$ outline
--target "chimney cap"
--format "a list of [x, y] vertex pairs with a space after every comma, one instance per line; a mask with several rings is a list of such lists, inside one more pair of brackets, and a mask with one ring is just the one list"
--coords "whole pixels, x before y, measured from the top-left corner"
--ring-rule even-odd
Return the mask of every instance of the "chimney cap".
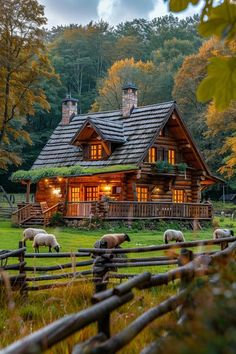
[[124, 84], [122, 88], [124, 90], [132, 89], [137, 91], [138, 90], [137, 86], [133, 83], [132, 82], [128, 82]]
[[65, 97], [62, 101], [62, 103], [70, 101], [74, 102], [78, 102], [78, 99], [73, 98], [72, 99], [71, 94], [67, 94], [66, 99]]

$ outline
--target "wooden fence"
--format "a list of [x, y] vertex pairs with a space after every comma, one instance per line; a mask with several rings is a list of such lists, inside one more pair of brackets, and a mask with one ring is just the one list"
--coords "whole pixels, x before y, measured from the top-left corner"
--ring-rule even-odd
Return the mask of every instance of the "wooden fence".
[[[98, 334], [84, 342], [76, 345], [73, 350], [72, 354], [96, 354], [115, 353], [129, 343], [147, 326], [156, 319], [174, 310], [179, 306], [185, 304], [188, 296], [188, 284], [196, 277], [209, 275], [214, 273], [214, 264], [222, 259], [226, 265], [226, 260], [233, 256], [236, 250], [236, 237], [222, 240], [217, 240], [213, 244], [220, 244], [223, 242], [232, 242], [229, 246], [224, 249], [213, 254], [206, 254], [193, 258], [193, 253], [185, 248], [180, 254], [178, 258], [178, 268], [162, 274], [151, 275], [148, 271], [138, 275], [121, 284], [109, 289], [95, 293], [92, 299], [93, 305], [87, 309], [74, 314], [68, 315], [50, 324], [28, 336], [12, 344], [1, 351], [1, 354], [20, 354], [41, 353], [45, 351], [78, 331], [97, 321]], [[111, 312], [134, 299], [133, 289], [145, 289], [166, 284], [180, 278], [180, 292], [148, 310], [133, 321], [125, 328], [115, 335], [111, 336], [110, 332], [111, 316]], [[153, 345], [145, 349], [145, 353], [151, 353], [153, 349]], [[106, 256], [110, 256], [117, 249], [107, 252]], [[210, 240], [200, 242], [206, 244], [212, 244], [212, 240]], [[182, 249], [183, 244], [173, 245]], [[164, 246], [150, 246], [163, 249]], [[172, 245], [167, 245], [170, 249]], [[97, 251], [93, 249], [93, 254]]]
[[[205, 247], [217, 245], [223, 248], [229, 243], [236, 241], [236, 236], [223, 239], [185, 242], [174, 244], [152, 246], [123, 249], [105, 249], [83, 248], [74, 253], [69, 252], [61, 253], [26, 253], [26, 248], [21, 241], [18, 250], [10, 251], [3, 251], [0, 254], [0, 269], [12, 273], [9, 277], [13, 290], [20, 290], [23, 296], [27, 295], [28, 291], [34, 291], [66, 286], [74, 282], [94, 281], [101, 278], [107, 281], [111, 279], [128, 279], [138, 274], [119, 272], [120, 269], [145, 268], [168, 266], [172, 268], [178, 265], [178, 253], [174, 253], [179, 249], [188, 248], [200, 248], [201, 252], [195, 253], [195, 257], [206, 254], [209, 255], [214, 254], [215, 251], [204, 250]], [[58, 264], [47, 266], [26, 264], [28, 259], [48, 259], [47, 258], [56, 260]], [[148, 253], [153, 252], [154, 256], [126, 258], [120, 256], [132, 254]], [[157, 255], [166, 250], [173, 250], [171, 256]], [[17, 258], [19, 263], [10, 264], [9, 260]], [[67, 259], [71, 261], [62, 263], [61, 259]], [[0, 285], [5, 281], [0, 276]]]

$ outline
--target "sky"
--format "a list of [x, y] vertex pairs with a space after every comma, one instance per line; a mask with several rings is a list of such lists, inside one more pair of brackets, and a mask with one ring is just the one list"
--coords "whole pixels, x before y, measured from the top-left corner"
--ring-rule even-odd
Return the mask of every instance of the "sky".
[[[163, 16], [169, 13], [166, 4], [163, 0], [38, 0], [41, 4], [45, 6], [45, 14], [48, 19], [48, 27], [60, 25], [67, 25], [74, 23], [85, 25], [91, 21], [96, 21], [103, 20], [114, 26], [121, 22], [129, 21], [135, 18], [143, 18], [150, 20], [155, 17]], [[177, 16], [181, 18], [192, 15], [199, 12], [200, 6], [190, 8]]]

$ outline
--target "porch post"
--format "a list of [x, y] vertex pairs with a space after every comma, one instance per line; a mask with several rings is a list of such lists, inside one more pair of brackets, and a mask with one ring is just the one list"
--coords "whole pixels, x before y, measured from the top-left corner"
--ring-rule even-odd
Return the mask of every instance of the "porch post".
[[26, 183], [26, 203], [30, 203], [30, 187], [31, 183], [32, 182], [28, 181]]

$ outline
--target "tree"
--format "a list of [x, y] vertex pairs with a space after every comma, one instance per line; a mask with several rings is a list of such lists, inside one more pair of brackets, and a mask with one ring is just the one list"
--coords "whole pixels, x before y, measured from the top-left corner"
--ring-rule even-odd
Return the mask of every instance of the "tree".
[[155, 71], [155, 66], [151, 61], [145, 62], [140, 61], [136, 62], [133, 58], [127, 59], [116, 61], [109, 69], [106, 77], [100, 81], [99, 86], [99, 95], [96, 100], [92, 107], [92, 111], [112, 109], [117, 109], [121, 108], [121, 101], [122, 87], [125, 83], [129, 81], [134, 82], [137, 86], [139, 90], [139, 105], [153, 103], [153, 90], [155, 90], [155, 84], [153, 79], [153, 75]]
[[[177, 101], [185, 119], [207, 160], [213, 170], [217, 170], [231, 172], [231, 176], [234, 170], [232, 167], [234, 151], [232, 143], [234, 139], [235, 125], [235, 106], [233, 103], [230, 109], [224, 112], [217, 112], [215, 105], [212, 102], [209, 106], [196, 100], [196, 89], [201, 81], [206, 77], [207, 73], [206, 68], [209, 58], [227, 55], [229, 49], [225, 47], [223, 43], [214, 37], [203, 44], [197, 53], [185, 58], [182, 66], [175, 77], [175, 83], [173, 91], [173, 96]], [[226, 166], [222, 169], [222, 155]]]
[[34, 115], [36, 108], [40, 107], [48, 111], [49, 107], [44, 90], [40, 86], [40, 79], [45, 78], [49, 79], [55, 75], [54, 71], [49, 61], [44, 43], [44, 32], [41, 26], [46, 24], [46, 20], [43, 7], [35, 0], [0, 0], [0, 6], [1, 10], [0, 15], [0, 169], [6, 169], [8, 164], [19, 164], [21, 160], [19, 152], [16, 151], [26, 142], [31, 143], [30, 135], [23, 128], [27, 115]]
[[[224, 110], [229, 106], [230, 102], [236, 99], [236, 61], [235, 50], [230, 53], [232, 54], [210, 58], [207, 71], [207, 75], [201, 82], [197, 90], [197, 96], [200, 101], [205, 102], [213, 99], [216, 107], [219, 110]], [[198, 29], [201, 35], [208, 38], [214, 35], [223, 40], [226, 46], [230, 46], [231, 41], [235, 41], [236, 31], [236, 3], [232, 0], [205, 0], [203, 3], [203, 7], [200, 19], [200, 23]], [[169, 2], [169, 6], [171, 11], [177, 12], [185, 10], [189, 4], [197, 5], [201, 0], [165, 0]]]

